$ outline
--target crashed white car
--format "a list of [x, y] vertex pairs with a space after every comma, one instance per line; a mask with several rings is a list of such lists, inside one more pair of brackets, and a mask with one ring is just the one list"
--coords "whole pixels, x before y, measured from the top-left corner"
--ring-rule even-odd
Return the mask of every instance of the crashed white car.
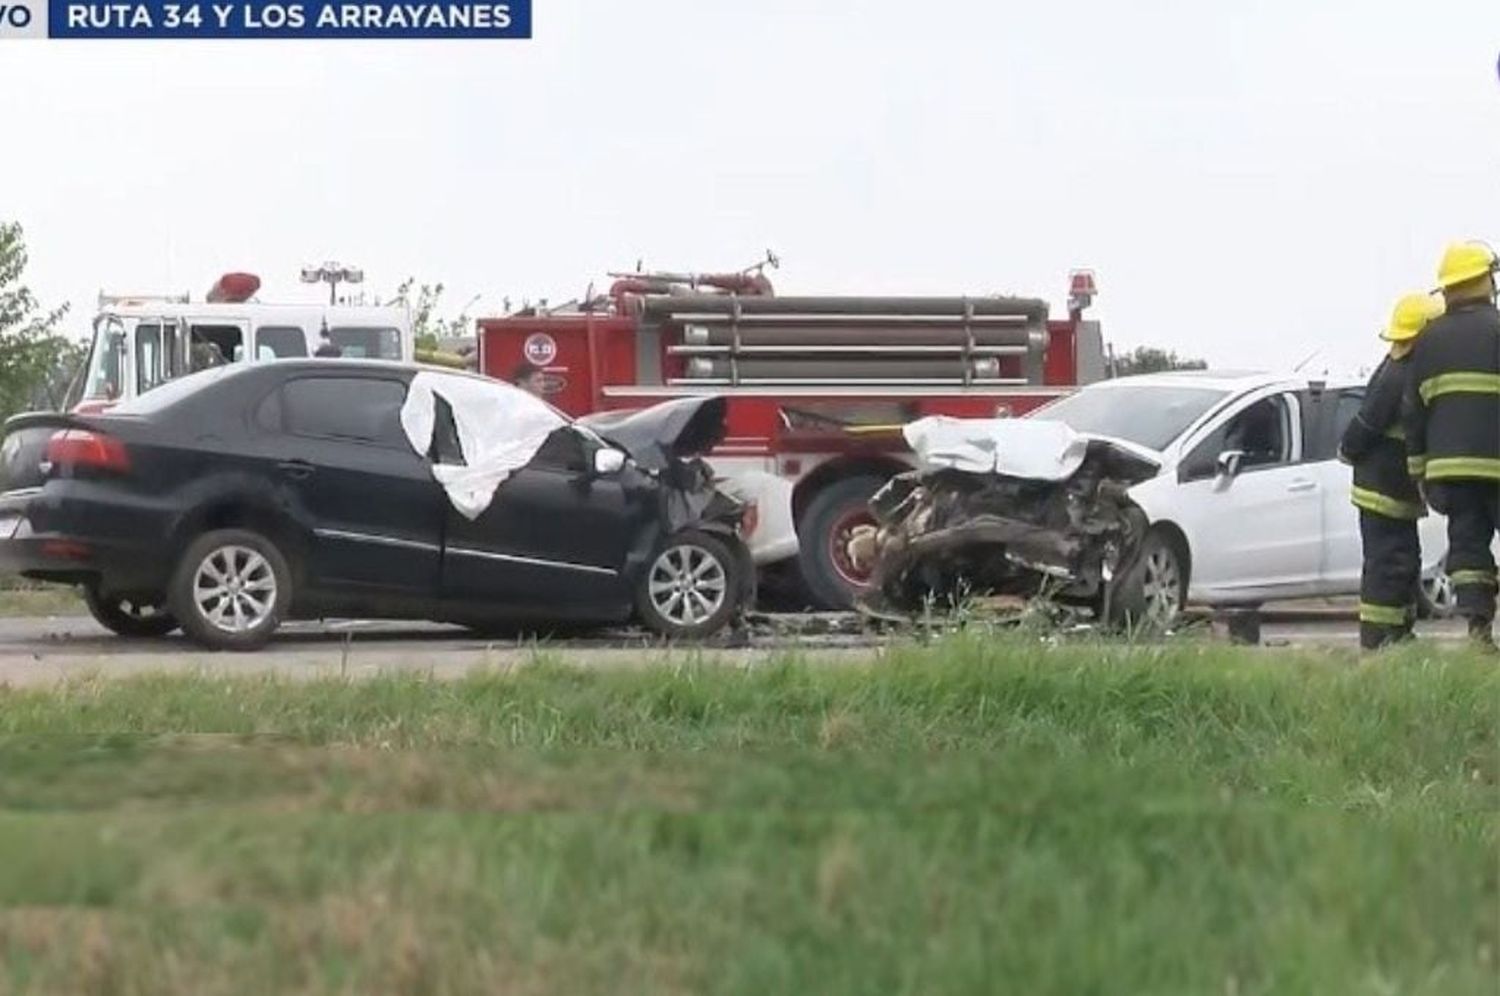
[[[1359, 590], [1362, 557], [1357, 510], [1350, 503], [1352, 471], [1335, 458], [1340, 438], [1362, 403], [1363, 384], [1258, 375], [1174, 373], [1096, 383], [1021, 420], [926, 419], [905, 428], [920, 470], [897, 478], [870, 502], [877, 523], [852, 541], [849, 554], [872, 568], [872, 584], [860, 607], [876, 614], [910, 612], [925, 604], [983, 593], [1031, 598], [1044, 593], [1061, 602], [1088, 605], [1114, 622], [1170, 624], [1188, 601], [1219, 606], [1250, 606], [1273, 600], [1349, 594]], [[1442, 569], [1447, 544], [1444, 519], [1431, 515], [1419, 526], [1423, 547], [1423, 607], [1430, 615], [1451, 612], [1453, 594]]]
[[[1274, 600], [1353, 594], [1359, 590], [1362, 558], [1357, 510], [1351, 505], [1352, 470], [1337, 459], [1338, 442], [1363, 401], [1364, 382], [1255, 374], [1175, 372], [1099, 382], [1039, 410], [1032, 418], [1060, 422], [1082, 434], [1115, 442], [1157, 465], [1156, 475], [1130, 488], [1129, 496], [1146, 514], [1150, 525], [1142, 551], [1144, 595], [1158, 615], [1173, 615], [1187, 601], [1223, 606], [1252, 605]], [[1446, 521], [1435, 514], [1421, 521], [1424, 611], [1440, 615], [1452, 610], [1452, 591], [1442, 567], [1447, 551]]]

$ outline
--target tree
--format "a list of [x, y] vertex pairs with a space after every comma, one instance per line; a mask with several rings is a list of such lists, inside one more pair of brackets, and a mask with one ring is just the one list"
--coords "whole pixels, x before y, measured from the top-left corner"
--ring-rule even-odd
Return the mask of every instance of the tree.
[[1147, 346], [1142, 346], [1114, 359], [1114, 376], [1120, 377], [1177, 370], [1200, 370], [1207, 369], [1207, 363], [1201, 359], [1181, 358], [1175, 352]]
[[414, 278], [409, 278], [398, 286], [395, 297], [390, 304], [407, 307], [411, 313], [413, 331], [418, 351], [437, 352], [441, 338], [465, 338], [471, 334], [470, 321], [466, 309], [455, 317], [446, 319], [439, 316], [438, 311], [445, 287], [442, 283], [417, 285]]
[[22, 226], [13, 222], [0, 222], [0, 419], [36, 407], [61, 408], [67, 388], [82, 358], [84, 348], [56, 331], [67, 311], [66, 304], [49, 311], [43, 310], [30, 290], [21, 282], [28, 259]]

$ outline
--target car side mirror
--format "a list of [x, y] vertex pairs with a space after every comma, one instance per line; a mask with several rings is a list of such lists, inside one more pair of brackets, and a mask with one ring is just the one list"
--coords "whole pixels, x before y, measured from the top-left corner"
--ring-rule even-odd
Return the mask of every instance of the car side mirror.
[[597, 476], [611, 476], [617, 474], [623, 470], [627, 461], [626, 455], [619, 450], [608, 447], [602, 447], [594, 451], [593, 458], [593, 473]]
[[1216, 461], [1217, 473], [1222, 478], [1233, 478], [1239, 475], [1246, 455], [1243, 450], [1227, 450], [1220, 453]]

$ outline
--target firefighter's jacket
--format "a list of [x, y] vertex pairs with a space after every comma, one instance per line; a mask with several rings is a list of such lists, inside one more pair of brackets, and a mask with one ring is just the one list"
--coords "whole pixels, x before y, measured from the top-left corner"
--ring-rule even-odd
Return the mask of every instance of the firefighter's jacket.
[[1373, 374], [1358, 413], [1347, 427], [1340, 445], [1340, 457], [1353, 467], [1353, 503], [1361, 509], [1394, 519], [1415, 520], [1427, 514], [1418, 489], [1408, 473], [1407, 453], [1401, 415], [1410, 369], [1410, 359], [1388, 356]]
[[1421, 335], [1411, 356], [1404, 420], [1411, 475], [1432, 482], [1455, 480], [1500, 480], [1500, 313], [1492, 303], [1476, 302], [1451, 305], [1448, 313], [1432, 322]]

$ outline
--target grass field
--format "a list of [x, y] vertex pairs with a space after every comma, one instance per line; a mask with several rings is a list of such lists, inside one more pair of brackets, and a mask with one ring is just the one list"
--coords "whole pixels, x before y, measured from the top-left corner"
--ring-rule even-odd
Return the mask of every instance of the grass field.
[[1500, 668], [1459, 654], [1377, 660], [1240, 653], [1210, 647], [1116, 650], [968, 638], [894, 653], [877, 667], [820, 668], [793, 662], [748, 672], [700, 667], [586, 674], [546, 664], [446, 685], [411, 678], [317, 685], [168, 678], [0, 694], [0, 992], [107, 993], [931, 993], [1494, 994], [1500, 929], [1496, 820]]

